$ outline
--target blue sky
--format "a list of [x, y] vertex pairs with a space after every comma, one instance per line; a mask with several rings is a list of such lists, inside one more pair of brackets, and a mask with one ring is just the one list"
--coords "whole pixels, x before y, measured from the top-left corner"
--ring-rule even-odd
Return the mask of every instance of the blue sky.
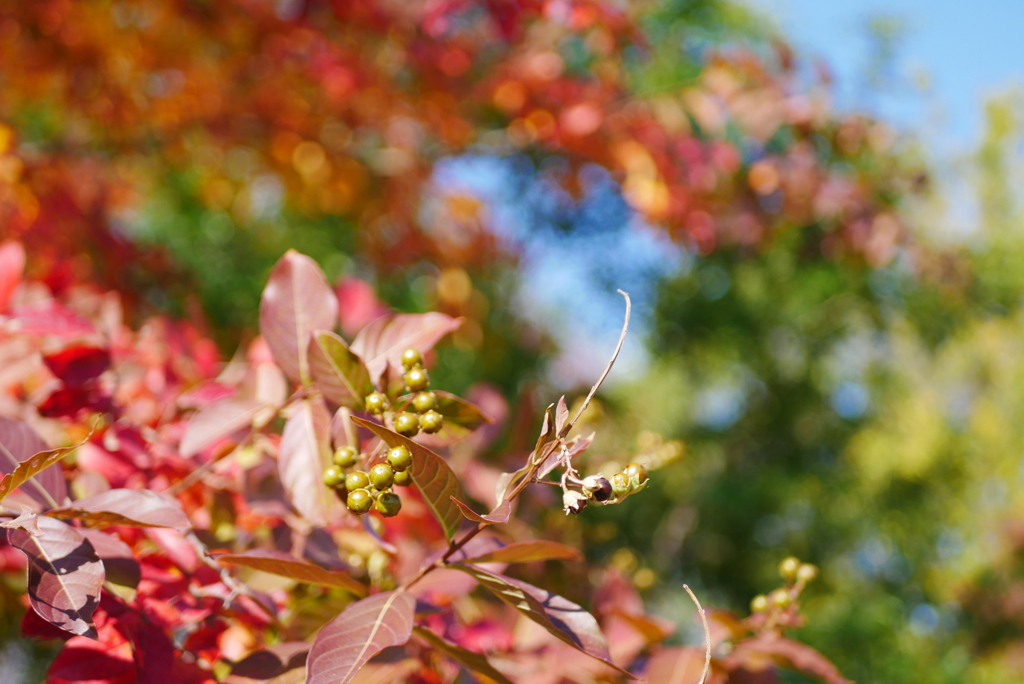
[[[866, 110], [904, 130], [918, 132], [937, 158], [968, 151], [980, 138], [984, 98], [1024, 85], [1024, 0], [977, 0], [967, 3], [944, 0], [746, 0], [748, 5], [764, 10], [801, 54], [823, 57], [837, 77], [837, 104], [844, 109]], [[900, 19], [903, 29], [894, 54], [892, 78], [888, 88], [879, 93], [870, 93], [864, 86], [864, 72], [871, 59], [872, 47], [867, 26], [873, 15]]]

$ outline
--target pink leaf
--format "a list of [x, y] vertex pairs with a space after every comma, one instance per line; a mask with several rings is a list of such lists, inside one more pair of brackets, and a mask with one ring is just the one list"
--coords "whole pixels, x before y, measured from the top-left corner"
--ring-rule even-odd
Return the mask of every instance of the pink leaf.
[[297, 405], [285, 425], [279, 449], [278, 467], [280, 479], [290, 502], [306, 519], [318, 526], [325, 526], [340, 506], [337, 496], [323, 482], [323, 471], [331, 464], [330, 433], [331, 418], [321, 401], [304, 400]]
[[416, 627], [414, 633], [436, 649], [442, 652], [474, 672], [481, 674], [500, 684], [514, 684], [505, 675], [493, 667], [484, 655], [476, 653], [456, 644], [446, 640], [425, 628]]
[[19, 487], [35, 500], [49, 506], [51, 501], [61, 503], [67, 496], [67, 488], [62, 469], [56, 464], [82, 444], [50, 450], [35, 431], [23, 422], [0, 416], [0, 471], [5, 474], [0, 483], [0, 500]]
[[809, 646], [794, 640], [775, 635], [763, 635], [741, 642], [727, 658], [726, 666], [733, 664], [741, 666], [749, 660], [758, 661], [767, 656], [780, 665], [795, 670], [829, 684], [852, 684], [851, 680], [844, 677], [836, 666], [821, 653]]
[[333, 329], [337, 316], [337, 300], [318, 265], [312, 259], [290, 249], [273, 268], [262, 296], [260, 310], [260, 331], [271, 351], [275, 360], [288, 377], [297, 382], [306, 382], [310, 380], [307, 352], [311, 331], [319, 329]]
[[295, 557], [283, 551], [256, 549], [240, 554], [232, 554], [217, 557], [219, 561], [234, 564], [312, 584], [340, 587], [359, 597], [366, 596], [366, 587], [345, 573], [325, 569]]
[[106, 581], [124, 587], [134, 590], [137, 586], [141, 578], [141, 566], [135, 559], [131, 548], [126, 544], [114, 536], [96, 530], [78, 527], [77, 531], [85, 537], [92, 545], [97, 555], [103, 563]]
[[26, 260], [24, 248], [19, 242], [9, 241], [0, 245], [0, 310], [6, 309], [16, 288], [20, 283], [22, 278]]
[[22, 529], [12, 530], [9, 534], [10, 543], [21, 550], [29, 558], [28, 575], [28, 589], [30, 602], [34, 610], [44, 619], [66, 631], [95, 639], [97, 635], [92, 616], [99, 601], [100, 589], [104, 579], [103, 565], [89, 541], [76, 530], [63, 522], [46, 516], [40, 516], [37, 521], [43, 534], [35, 536]]
[[142, 527], [165, 527], [184, 530], [191, 527], [188, 518], [177, 501], [148, 490], [114, 489], [94, 496], [76, 501], [70, 505], [48, 512], [51, 516], [67, 519], [77, 519], [91, 526], [124, 525]]
[[337, 405], [352, 408], [362, 408], [364, 399], [373, 389], [369, 374], [361, 359], [352, 352], [341, 338], [332, 332], [319, 330], [312, 334], [309, 346], [309, 361], [311, 374], [318, 387], [327, 399]]
[[254, 416], [267, 405], [256, 400], [233, 397], [227, 397], [213, 402], [200, 409], [190, 419], [180, 445], [181, 456], [189, 457], [198, 453], [218, 440], [246, 427], [251, 427]]
[[385, 648], [406, 644], [411, 637], [415, 607], [415, 599], [410, 593], [400, 591], [378, 594], [349, 605], [339, 616], [325, 626], [317, 635], [311, 648], [307, 662], [307, 684], [345, 684], [351, 681], [362, 666], [372, 657]]
[[503, 501], [499, 504], [489, 513], [485, 515], [478, 514], [464, 502], [452, 497], [453, 502], [464, 516], [471, 521], [479, 523], [498, 524], [502, 524], [507, 523], [511, 515], [512, 506], [512, 502], [507, 500]]
[[401, 354], [407, 349], [412, 348], [424, 354], [433, 348], [440, 339], [460, 326], [462, 322], [461, 318], [456, 319], [442, 313], [432, 312], [424, 314], [394, 314], [377, 319], [361, 330], [352, 343], [351, 348], [366, 364], [373, 382], [376, 385], [389, 364], [396, 369], [401, 369]]
[[705, 660], [705, 654], [703, 650], [689, 647], [675, 647], [657, 650], [651, 657], [648, 663], [646, 674], [647, 681], [662, 684], [690, 684], [698, 682], [702, 674]]
[[515, 542], [466, 559], [466, 560], [476, 564], [485, 563], [515, 563], [530, 562], [542, 560], [582, 560], [582, 554], [577, 550], [556, 542], [545, 540], [535, 540], [531, 541]]

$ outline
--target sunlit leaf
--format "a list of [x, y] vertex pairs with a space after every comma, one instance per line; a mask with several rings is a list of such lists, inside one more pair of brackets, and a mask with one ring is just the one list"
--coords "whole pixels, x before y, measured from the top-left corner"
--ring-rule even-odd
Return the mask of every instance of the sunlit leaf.
[[806, 644], [774, 634], [769, 634], [742, 641], [726, 660], [727, 668], [730, 663], [741, 664], [750, 660], [757, 662], [767, 656], [781, 666], [795, 670], [829, 684], [852, 684], [851, 680], [845, 678], [834, 664], [822, 654]]
[[496, 524], [502, 524], [507, 523], [511, 515], [512, 507], [512, 502], [507, 500], [501, 502], [489, 513], [485, 515], [477, 514], [473, 509], [463, 502], [452, 496], [453, 502], [464, 516], [471, 521], [479, 523]]
[[351, 408], [361, 408], [366, 395], [373, 391], [373, 385], [370, 380], [369, 372], [360, 358], [353, 353], [339, 336], [329, 331], [318, 330], [313, 333], [310, 340], [308, 354], [310, 370], [313, 379], [325, 397], [335, 404]]
[[307, 382], [310, 378], [307, 351], [312, 330], [331, 330], [337, 321], [337, 299], [318, 265], [311, 258], [290, 249], [272, 269], [261, 299], [260, 312], [260, 330], [277, 363], [289, 378], [298, 382]]
[[30, 509], [26, 506], [22, 506], [22, 513], [15, 518], [6, 520], [0, 520], [0, 528], [15, 529], [21, 528], [33, 535], [37, 535], [42, 533], [38, 521], [38, 514]]
[[446, 640], [423, 627], [415, 627], [414, 631], [416, 635], [428, 642], [431, 646], [442, 652], [474, 672], [483, 675], [500, 684], [512, 684], [511, 680], [502, 673], [493, 667], [484, 655], [476, 653], [456, 644]]
[[25, 250], [21, 243], [14, 241], [6, 241], [0, 247], [0, 311], [6, 309], [14, 292], [20, 283], [23, 275], [26, 258]]
[[[41, 504], [48, 505], [51, 500], [61, 504], [67, 496], [67, 486], [61, 467], [48, 468], [57, 461], [50, 462], [43, 468], [35, 470], [30, 479], [25, 478], [24, 464], [35, 462], [35, 458], [49, 452], [49, 447], [31, 427], [22, 421], [6, 417], [0, 417], [0, 472], [5, 476], [0, 482], [0, 500], [20, 485], [25, 493]], [[60, 457], [70, 452], [63, 451]], [[19, 484], [13, 484], [17, 478]]]
[[94, 496], [76, 501], [70, 505], [48, 512], [52, 516], [65, 519], [77, 519], [91, 526], [125, 525], [143, 527], [165, 527], [183, 530], [192, 526], [178, 502], [149, 490], [114, 489]]
[[290, 502], [304, 517], [315, 525], [324, 526], [341, 507], [335, 494], [323, 482], [323, 471], [331, 464], [330, 437], [331, 418], [321, 401], [307, 399], [299, 403], [285, 425], [279, 449], [278, 468], [280, 479]]
[[77, 531], [88, 540], [103, 564], [105, 576], [105, 586], [124, 600], [129, 601], [134, 600], [135, 591], [141, 578], [141, 567], [129, 546], [114, 536], [92, 529], [78, 527]]
[[477, 406], [451, 393], [440, 391], [433, 391], [437, 398], [437, 404], [436, 409], [444, 418], [442, 429], [434, 434], [422, 434], [418, 437], [425, 445], [437, 447], [448, 446], [462, 440], [482, 425], [493, 422], [490, 418], [484, 415]]
[[452, 470], [440, 456], [423, 446], [378, 424], [353, 416], [353, 422], [372, 431], [390, 447], [405, 446], [413, 455], [413, 462], [409, 470], [413, 483], [420, 491], [430, 511], [441, 525], [447, 538], [451, 539], [459, 528], [462, 518], [459, 507], [453, 502], [453, 497], [460, 498], [464, 497], [460, 483]]
[[406, 644], [411, 636], [415, 611], [415, 598], [407, 592], [395, 591], [378, 594], [349, 605], [339, 616], [323, 627], [317, 635], [310, 650], [307, 662], [307, 684], [345, 684], [351, 681], [361, 667], [372, 657], [385, 648]]
[[264, 647], [250, 654], [233, 665], [231, 671], [231, 675], [258, 680], [268, 680], [305, 665], [310, 645], [305, 642], [286, 642]]
[[373, 382], [377, 384], [389, 363], [396, 369], [401, 369], [401, 354], [407, 349], [412, 348], [424, 353], [432, 349], [441, 338], [461, 326], [462, 318], [453, 318], [443, 313], [431, 312], [423, 314], [395, 314], [382, 317], [372, 322], [359, 332], [353, 342], [351, 348], [366, 364]]
[[312, 584], [342, 588], [357, 596], [366, 596], [366, 587], [345, 573], [325, 569], [281, 551], [257, 549], [240, 554], [219, 555], [218, 561], [234, 564]]
[[237, 397], [227, 397], [213, 402], [198, 410], [190, 419], [180, 444], [180, 453], [186, 457], [193, 456], [218, 440], [244, 428], [251, 427], [255, 415], [267, 405], [257, 400]]
[[450, 566], [468, 573], [500, 599], [513, 607], [523, 615], [543, 627], [552, 635], [571, 646], [633, 678], [631, 674], [616, 665], [611, 661], [606, 640], [595, 618], [580, 606], [560, 596], [521, 581], [469, 564], [457, 563]]
[[535, 540], [512, 543], [484, 554], [465, 559], [475, 564], [486, 563], [517, 563], [547, 560], [582, 560], [582, 554], [577, 550], [556, 542], [545, 540]]
[[695, 684], [699, 681], [703, 671], [705, 659], [705, 652], [701, 649], [686, 647], [660, 648], [649, 659], [645, 676], [646, 681], [661, 684]]
[[42, 516], [37, 519], [42, 533], [34, 536], [22, 528], [8, 532], [9, 543], [24, 552], [28, 559], [28, 589], [30, 602], [34, 610], [44, 619], [64, 630], [82, 636], [96, 638], [97, 633], [91, 619], [99, 600], [100, 590], [104, 580], [104, 567], [89, 541], [75, 529], [63, 522], [46, 516]]

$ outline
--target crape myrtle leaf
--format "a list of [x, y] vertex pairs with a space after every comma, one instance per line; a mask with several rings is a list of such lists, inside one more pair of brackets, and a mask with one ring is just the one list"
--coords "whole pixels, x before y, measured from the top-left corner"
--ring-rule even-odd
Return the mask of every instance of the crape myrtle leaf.
[[456, 563], [449, 567], [469, 573], [498, 598], [510, 605], [525, 616], [543, 627], [551, 634], [565, 643], [610, 666], [632, 679], [636, 677], [611, 662], [606, 640], [595, 618], [580, 606], [560, 596], [521, 581], [485, 569], [475, 565]]
[[477, 406], [451, 393], [434, 390], [437, 400], [436, 409], [444, 418], [441, 430], [434, 434], [423, 433], [420, 437], [423, 444], [438, 447], [448, 446], [464, 439], [482, 425], [493, 422], [491, 418], [485, 416]]
[[[75, 445], [42, 451], [21, 462], [12, 472], [4, 476], [0, 483], [0, 499], [27, 482], [36, 480], [35, 476], [54, 465], [87, 441], [88, 437], [82, 442]], [[52, 497], [54, 501], [59, 502], [66, 497], [66, 483], [63, 479], [63, 475], [59, 468], [53, 470], [61, 479], [63, 486], [55, 486], [50, 483], [55, 479], [52, 477], [45, 479], [42, 486]], [[60, 494], [60, 498], [53, 496], [55, 492]]]
[[37, 521], [43, 533], [35, 537], [22, 529], [11, 530], [8, 535], [10, 543], [21, 550], [28, 557], [28, 591], [31, 605], [40, 616], [58, 627], [74, 634], [95, 639], [97, 635], [92, 616], [99, 602], [100, 590], [104, 580], [104, 567], [91, 544], [80, 532], [65, 523], [47, 516], [40, 516]]
[[307, 382], [310, 378], [307, 352], [311, 331], [321, 329], [328, 330], [334, 328], [337, 317], [337, 299], [318, 265], [312, 259], [290, 249], [274, 266], [262, 295], [260, 307], [260, 331], [275, 360], [288, 377], [297, 382]]
[[465, 498], [461, 486], [455, 474], [444, 460], [434, 452], [411, 440], [378, 424], [353, 416], [353, 423], [372, 431], [390, 447], [405, 446], [412, 453], [413, 461], [408, 471], [414, 484], [420, 491], [426, 504], [437, 521], [441, 524], [447, 539], [451, 539], [459, 528], [462, 518], [459, 507], [453, 502], [453, 497]]
[[377, 319], [361, 330], [353, 341], [351, 348], [366, 364], [374, 384], [378, 383], [389, 363], [396, 369], [401, 369], [401, 354], [407, 349], [412, 348], [424, 354], [433, 348], [438, 341], [461, 325], [463, 319], [451, 317], [443, 313], [432, 312], [423, 314], [392, 314]]
[[[577, 436], [567, 442], [566, 445], [569, 461], [588, 449], [593, 443], [596, 433], [592, 433], [585, 437]], [[545, 477], [559, 465], [559, 451], [555, 450], [548, 455], [539, 469], [538, 469], [536, 477], [540, 479]]]
[[380, 662], [372, 661], [366, 664], [355, 676], [352, 680], [352, 684], [394, 684], [398, 682], [405, 682], [409, 676], [421, 668], [421, 664], [418, 659], [410, 658], [389, 662], [384, 661]]
[[564, 394], [559, 399], [556, 406], [554, 428], [555, 434], [560, 434], [569, 417], [569, 413]]
[[101, 348], [83, 346], [69, 348], [55, 354], [44, 356], [43, 360], [48, 369], [69, 388], [79, 388], [93, 381], [109, 367], [111, 361], [109, 351]]
[[135, 559], [131, 548], [119, 539], [111, 535], [92, 529], [78, 527], [77, 531], [88, 540], [103, 564], [105, 571], [105, 579], [108, 584], [113, 584], [134, 591], [141, 578], [141, 566]]
[[312, 378], [324, 396], [330, 401], [340, 406], [358, 409], [362, 408], [365, 396], [373, 391], [373, 385], [370, 380], [369, 372], [360, 358], [353, 353], [339, 336], [329, 331], [318, 330], [312, 333], [308, 350], [309, 367]]
[[394, 591], [378, 594], [351, 604], [337, 617], [320, 630], [312, 644], [307, 662], [307, 684], [345, 684], [351, 681], [359, 670], [368, 660], [386, 647], [403, 645], [411, 638], [415, 608], [415, 598], [406, 591]]
[[340, 587], [357, 596], [362, 597], [367, 593], [366, 587], [345, 573], [325, 569], [295, 557], [283, 551], [256, 549], [240, 554], [219, 555], [218, 561], [242, 566], [307, 583], [327, 586]]
[[[50, 505], [51, 500], [61, 504], [67, 498], [67, 485], [61, 467], [48, 468], [60, 458], [51, 461], [47, 458], [47, 467], [38, 469], [28, 476], [32, 479], [23, 478], [25, 469], [18, 475], [19, 483], [14, 485], [14, 475], [25, 462], [33, 463], [36, 456], [47, 453], [49, 448], [39, 435], [27, 424], [22, 421], [0, 416], [0, 472], [5, 476], [0, 482], [0, 500], [20, 485], [23, 491], [34, 500], [45, 506]], [[71, 447], [60, 455], [61, 457], [76, 447]]]
[[705, 660], [705, 653], [703, 649], [687, 647], [674, 647], [657, 650], [649, 659], [645, 676], [646, 681], [659, 684], [693, 684], [699, 681], [703, 671]]
[[458, 508], [462, 515], [472, 522], [492, 524], [502, 524], [507, 523], [511, 516], [512, 502], [507, 500], [500, 503], [489, 513], [485, 515], [479, 515], [468, 505], [453, 496], [451, 500]]
[[286, 642], [268, 646], [255, 651], [233, 665], [231, 671], [232, 675], [259, 680], [266, 680], [305, 665], [309, 648], [309, 644], [305, 642]]
[[733, 664], [742, 666], [748, 659], [757, 660], [767, 656], [777, 663], [784, 667], [798, 671], [828, 684], [853, 684], [851, 680], [844, 677], [836, 666], [822, 654], [811, 647], [800, 642], [773, 634], [760, 636], [741, 642], [726, 660], [726, 666]]
[[544, 540], [515, 542], [483, 554], [468, 558], [466, 560], [476, 564], [485, 563], [517, 563], [547, 560], [582, 560], [583, 556], [578, 550], [552, 541]]
[[556, 443], [552, 441], [556, 435], [555, 426], [555, 418], [552, 410], [554, 405], [549, 405], [546, 409], [540, 434], [533, 451], [524, 467], [512, 473], [503, 473], [498, 481], [496, 489], [496, 497], [499, 504], [503, 502], [510, 488], [517, 485], [523, 477], [533, 469], [535, 465], [542, 463], [554, 450]]
[[280, 479], [290, 503], [308, 520], [317, 526], [325, 526], [339, 506], [338, 498], [323, 482], [323, 471], [331, 464], [330, 439], [330, 415], [320, 400], [306, 399], [299, 403], [285, 424], [279, 449], [278, 467]]
[[21, 514], [17, 517], [13, 519], [0, 521], [0, 528], [17, 529], [22, 529], [34, 536], [36, 536], [42, 533], [38, 523], [38, 514], [23, 504]]
[[91, 527], [99, 526], [122, 525], [141, 527], [164, 527], [182, 530], [188, 529], [191, 525], [186, 515], [177, 501], [150, 490], [114, 489], [94, 496], [76, 501], [69, 505], [49, 512], [48, 514], [63, 519], [77, 519]]
[[227, 397], [213, 402], [198, 410], [190, 419], [180, 444], [180, 454], [185, 457], [191, 457], [218, 440], [246, 427], [251, 427], [255, 415], [267, 405], [257, 400], [237, 397]]
[[501, 684], [513, 684], [511, 680], [502, 673], [493, 667], [484, 655], [476, 653], [456, 644], [446, 640], [425, 628], [418, 626], [414, 628], [414, 633], [436, 649], [442, 652], [469, 669], [490, 679]]
[[345, 407], [341, 407], [333, 416], [331, 426], [331, 431], [334, 447], [338, 448], [346, 446], [352, 446], [359, 452], [360, 446], [356, 429], [351, 419], [352, 414], [351, 410]]
[[6, 241], [0, 247], [0, 310], [6, 309], [14, 293], [21, 281], [23, 275], [26, 259], [26, 254], [24, 248], [18, 241]]

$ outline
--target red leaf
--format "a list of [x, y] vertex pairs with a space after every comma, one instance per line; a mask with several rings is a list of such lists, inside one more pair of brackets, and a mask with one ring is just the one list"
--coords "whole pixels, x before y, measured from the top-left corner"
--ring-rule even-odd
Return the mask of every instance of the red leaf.
[[523, 615], [545, 628], [548, 632], [565, 643], [635, 679], [631, 674], [616, 665], [611, 661], [606, 640], [595, 618], [580, 606], [560, 596], [521, 581], [485, 569], [475, 565], [455, 563], [450, 566], [470, 574], [497, 597], [517, 610]]
[[254, 416], [267, 405], [252, 399], [228, 397], [209, 404], [198, 411], [191, 417], [180, 444], [180, 453], [186, 457], [193, 456], [218, 440], [246, 427], [251, 427]]
[[829, 684], [852, 684], [851, 680], [846, 679], [832, 662], [821, 653], [809, 646], [794, 640], [774, 635], [756, 637], [740, 642], [735, 649], [726, 659], [726, 666], [741, 666], [749, 660], [756, 661], [767, 656], [784, 667], [795, 670]]
[[22, 486], [27, 494], [43, 505], [50, 505], [51, 500], [61, 504], [67, 498], [67, 488], [62, 469], [55, 464], [82, 444], [50, 450], [39, 436], [26, 423], [0, 416], [0, 472], [6, 473], [0, 483], [0, 499]]
[[320, 329], [329, 330], [335, 326], [337, 315], [337, 300], [318, 265], [312, 259], [290, 249], [273, 268], [262, 296], [260, 308], [260, 330], [277, 363], [289, 378], [298, 382], [307, 382], [310, 378], [307, 354], [311, 331]]
[[691, 684], [699, 681], [702, 674], [705, 660], [705, 654], [703, 650], [689, 647], [662, 648], [655, 652], [649, 660], [646, 672], [646, 680], [660, 684]]
[[165, 527], [184, 530], [192, 526], [178, 502], [150, 490], [113, 489], [95, 496], [79, 500], [70, 505], [48, 512], [52, 516], [65, 519], [78, 519], [91, 526], [124, 525], [142, 527]]
[[297, 405], [285, 425], [279, 449], [278, 467], [280, 479], [290, 502], [306, 519], [318, 526], [325, 526], [341, 506], [336, 496], [323, 482], [323, 471], [331, 464], [330, 437], [331, 418], [321, 401], [304, 400]]
[[476, 556], [465, 559], [475, 564], [486, 563], [518, 563], [545, 560], [582, 560], [583, 556], [578, 550], [552, 541], [544, 540], [536, 540], [512, 543]]
[[110, 366], [110, 356], [107, 350], [94, 347], [73, 347], [52, 355], [43, 357], [43, 361], [49, 370], [69, 388], [76, 388], [81, 387], [94, 380]]
[[367, 324], [388, 312], [386, 306], [377, 298], [373, 288], [369, 283], [360, 279], [349, 277], [340, 281], [336, 287], [336, 293], [338, 300], [339, 320], [342, 330], [346, 336], [354, 335]]
[[25, 251], [22, 245], [15, 241], [8, 241], [0, 245], [0, 310], [6, 309], [14, 292], [22, 279], [26, 258]]
[[415, 608], [415, 600], [411, 594], [401, 591], [378, 594], [352, 604], [318, 633], [311, 648], [307, 662], [307, 684], [347, 684], [367, 661], [386, 647], [403, 645], [411, 638]]
[[42, 516], [37, 520], [43, 534], [34, 536], [22, 529], [12, 530], [9, 534], [10, 543], [21, 550], [29, 558], [28, 587], [30, 602], [34, 610], [42, 617], [58, 627], [74, 634], [96, 638], [97, 633], [91, 618], [99, 601], [100, 589], [104, 579], [103, 565], [89, 541], [73, 528], [53, 518]]
[[408, 471], [414, 484], [419, 490], [427, 506], [437, 521], [441, 524], [447, 539], [451, 539], [459, 528], [463, 517], [454, 501], [457, 496], [464, 496], [459, 482], [453, 471], [443, 459], [432, 451], [413, 441], [376, 423], [355, 417], [351, 420], [358, 425], [372, 431], [390, 447], [405, 446], [413, 455], [413, 462]]
[[368, 372], [361, 359], [352, 352], [341, 338], [332, 332], [319, 330], [312, 334], [308, 350], [310, 370], [313, 379], [325, 397], [334, 404], [351, 408], [362, 408], [365, 396], [374, 390]]
[[401, 369], [401, 355], [406, 349], [413, 348], [424, 354], [433, 348], [440, 339], [460, 326], [462, 322], [461, 318], [456, 319], [442, 313], [433, 312], [424, 314], [397, 314], [385, 316], [372, 322], [357, 335], [350, 348], [365, 362], [373, 382], [377, 384], [389, 363], [396, 369]]
[[299, 559], [283, 551], [256, 549], [240, 554], [231, 554], [217, 557], [219, 561], [234, 564], [293, 579], [302, 582], [343, 588], [357, 596], [366, 596], [366, 587], [345, 573], [327, 570], [308, 562]]
[[501, 684], [514, 684], [504, 674], [494, 668], [483, 654], [476, 653], [454, 643], [450, 642], [435, 634], [426, 628], [416, 627], [415, 633], [436, 649], [444, 653], [469, 669]]

